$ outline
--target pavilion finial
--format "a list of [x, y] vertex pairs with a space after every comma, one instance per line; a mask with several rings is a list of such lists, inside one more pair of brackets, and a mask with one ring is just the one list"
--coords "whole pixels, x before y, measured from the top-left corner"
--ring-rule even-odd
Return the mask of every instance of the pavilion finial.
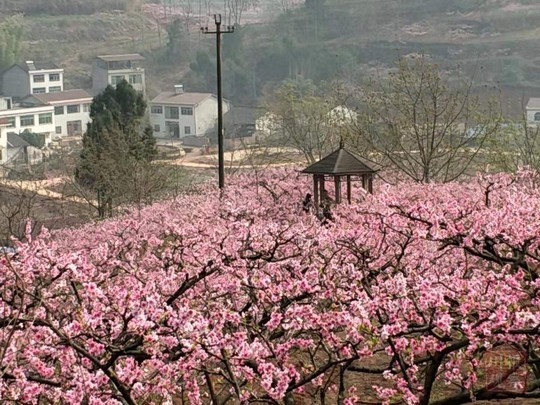
[[340, 139], [339, 148], [342, 149], [344, 148], [344, 145], [343, 136], [340, 136]]

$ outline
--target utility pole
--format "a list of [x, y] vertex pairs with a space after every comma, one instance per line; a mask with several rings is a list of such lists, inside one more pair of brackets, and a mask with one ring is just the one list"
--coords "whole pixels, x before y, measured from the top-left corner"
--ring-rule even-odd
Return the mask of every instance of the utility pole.
[[221, 62], [222, 59], [221, 54], [221, 34], [234, 33], [234, 27], [228, 26], [226, 30], [221, 30], [221, 14], [215, 14], [214, 17], [216, 27], [216, 31], [209, 31], [208, 27], [201, 28], [201, 31], [205, 34], [216, 34], [217, 70], [217, 87], [218, 109], [218, 166], [219, 188], [223, 189], [225, 184], [224, 173], [224, 152], [223, 129], [223, 110], [222, 87]]

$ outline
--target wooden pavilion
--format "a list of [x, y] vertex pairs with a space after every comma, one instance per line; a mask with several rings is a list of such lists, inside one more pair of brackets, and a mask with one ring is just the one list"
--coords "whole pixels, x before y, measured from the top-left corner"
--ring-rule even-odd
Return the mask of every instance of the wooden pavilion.
[[325, 193], [326, 192], [325, 185], [327, 179], [334, 182], [335, 190], [335, 204], [341, 203], [341, 199], [342, 189], [341, 184], [345, 180], [347, 191], [347, 200], [350, 205], [352, 198], [352, 181], [357, 181], [361, 180], [363, 188], [373, 194], [373, 177], [376, 171], [363, 162], [357, 157], [345, 149], [342, 142], [340, 148], [322, 159], [303, 170], [302, 173], [313, 175], [314, 193], [314, 200], [315, 206], [319, 206], [320, 199], [326, 198]]

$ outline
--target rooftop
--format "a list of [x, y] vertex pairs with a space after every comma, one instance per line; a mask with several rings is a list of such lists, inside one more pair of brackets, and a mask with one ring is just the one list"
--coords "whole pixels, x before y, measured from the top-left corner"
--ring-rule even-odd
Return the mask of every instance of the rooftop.
[[15, 133], [11, 132], [7, 133], [7, 139], [8, 147], [17, 148], [21, 147], [32, 146], [31, 145]]
[[50, 70], [61, 69], [59, 66], [53, 63], [39, 62], [29, 61], [25, 61], [27, 62], [15, 64], [18, 66], [26, 72], [40, 70]]
[[540, 98], [530, 98], [528, 102], [526, 107], [530, 109], [540, 109]]
[[107, 62], [126, 61], [136, 61], [145, 60], [145, 59], [142, 55], [138, 54], [120, 54], [116, 55], [100, 55], [95, 58], [100, 59]]
[[342, 147], [339, 148], [339, 149], [303, 170], [302, 173], [313, 174], [346, 175], [354, 175], [361, 174], [374, 173], [377, 171], [370, 167], [360, 159]]
[[35, 98], [44, 104], [83, 99], [91, 99], [93, 96], [85, 90], [81, 89], [72, 89], [67, 91], [47, 93], [34, 94], [30, 96]]
[[187, 92], [178, 94], [173, 91], [168, 91], [166, 92], [162, 92], [151, 101], [153, 103], [171, 104], [186, 105], [190, 105], [194, 106], [199, 104], [208, 98], [214, 96], [209, 93], [193, 93]]

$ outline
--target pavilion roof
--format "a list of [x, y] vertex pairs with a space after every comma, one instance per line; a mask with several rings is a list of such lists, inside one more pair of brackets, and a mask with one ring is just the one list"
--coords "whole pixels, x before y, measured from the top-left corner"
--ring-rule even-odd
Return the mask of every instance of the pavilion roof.
[[377, 171], [369, 166], [356, 156], [342, 147], [341, 147], [319, 161], [311, 165], [302, 171], [302, 173], [311, 174], [345, 175], [369, 174]]

